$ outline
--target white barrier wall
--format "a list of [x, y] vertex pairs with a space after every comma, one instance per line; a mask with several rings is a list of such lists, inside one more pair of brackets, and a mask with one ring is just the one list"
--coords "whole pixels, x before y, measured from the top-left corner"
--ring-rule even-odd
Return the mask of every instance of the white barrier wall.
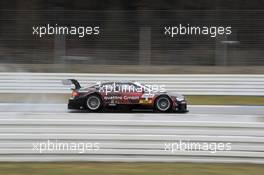
[[233, 74], [183, 74], [157, 74], [159, 75], [151, 74], [85, 74], [63, 73], [0, 73], [0, 93], [70, 93], [70, 87], [62, 85], [61, 80], [66, 79], [73, 78], [78, 80], [84, 86], [100, 81], [136, 81], [149, 84], [165, 85], [166, 91], [172, 91], [187, 95], [241, 95], [264, 96], [264, 75], [258, 75], [250, 74], [252, 75], [239, 74], [241, 75]]
[[[205, 162], [264, 163], [264, 124], [260, 122], [250, 122], [240, 121], [236, 122], [224, 121], [184, 121], [174, 120], [167, 114], [152, 114], [141, 116], [136, 116], [132, 114], [95, 114], [91, 115], [76, 113], [30, 113], [22, 115], [18, 113], [7, 113], [0, 117], [0, 121], [1, 125], [0, 130], [0, 161], [121, 161], [172, 162]], [[229, 144], [229, 148], [221, 146], [217, 147], [210, 147], [210, 150], [199, 149], [199, 147], [189, 147], [190, 150], [179, 149], [174, 145], [180, 141], [186, 144], [192, 143], [197, 144]], [[94, 149], [87, 149], [82, 153], [79, 147], [78, 150], [60, 146], [55, 148], [54, 143], [91, 143], [95, 145]], [[193, 116], [184, 114], [178, 117], [187, 119]], [[38, 142], [42, 145], [42, 149], [35, 147]], [[230, 118], [239, 116], [230, 115]]]

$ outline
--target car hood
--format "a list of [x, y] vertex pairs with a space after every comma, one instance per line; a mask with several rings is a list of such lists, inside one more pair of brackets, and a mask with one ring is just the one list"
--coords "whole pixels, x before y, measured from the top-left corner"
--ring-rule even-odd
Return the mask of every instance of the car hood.
[[185, 97], [181, 94], [174, 92], [169, 92], [165, 91], [167, 92], [162, 91], [164, 92], [158, 91], [160, 92], [153, 93], [158, 95], [163, 94], [167, 94], [167, 95], [179, 98], [183, 98]]
[[180, 98], [184, 98], [184, 96], [178, 93], [172, 92], [168, 92], [166, 93], [170, 96], [174, 96]]

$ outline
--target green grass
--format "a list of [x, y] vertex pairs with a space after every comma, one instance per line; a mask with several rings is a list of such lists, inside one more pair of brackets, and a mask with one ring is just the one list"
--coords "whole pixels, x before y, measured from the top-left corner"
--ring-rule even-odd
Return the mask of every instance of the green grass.
[[183, 175], [259, 175], [263, 174], [264, 170], [264, 165], [246, 164], [204, 164], [182, 163], [88, 163], [82, 162], [84, 163], [73, 162], [75, 163], [0, 163], [0, 175], [140, 175], [172, 175], [176, 174]]
[[205, 96], [186, 96], [187, 98], [188, 104], [195, 105], [264, 105], [264, 97], [260, 96], [207, 96], [203, 95]]

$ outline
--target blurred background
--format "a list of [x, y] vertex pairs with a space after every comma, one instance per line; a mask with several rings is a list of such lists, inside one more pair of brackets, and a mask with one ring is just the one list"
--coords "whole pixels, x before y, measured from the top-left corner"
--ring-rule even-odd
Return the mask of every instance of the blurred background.
[[[207, 175], [261, 175], [264, 170], [264, 107], [264, 0], [155, 0], [41, 0], [0, 0], [0, 130], [0, 175], [54, 174], [58, 175], [73, 174], [95, 175], [138, 174], [153, 175], [157, 174]], [[99, 81], [134, 80], [149, 84], [166, 85], [167, 90], [183, 94], [187, 98], [189, 113], [183, 114], [146, 114], [141, 112], [127, 113], [94, 113], [72, 112], [67, 109], [67, 102], [71, 93], [70, 87], [62, 86], [61, 79], [76, 78], [84, 87]], [[71, 152], [58, 152], [39, 154], [32, 149], [32, 143], [48, 139], [69, 142], [101, 142], [101, 151], [82, 154]], [[199, 142], [232, 143], [231, 152], [222, 151], [214, 154], [205, 151], [168, 153], [164, 149], [164, 142], [181, 140]], [[176, 36], [172, 38], [164, 35], [164, 26], [179, 26], [179, 24], [192, 26], [223, 27], [231, 26], [232, 34], [227, 36], [194, 35]], [[75, 35], [47, 35], [40, 37], [32, 34], [32, 27], [49, 25], [54, 26], [100, 26], [100, 35], [89, 35], [81, 38]], [[104, 161], [99, 163], [93, 161]]]
[[[156, 73], [183, 73], [193, 72], [193, 65], [196, 69], [197, 73], [202, 72], [206, 69], [211, 69], [206, 72], [226, 73], [227, 69], [231, 73], [251, 73], [263, 73], [264, 59], [264, 33], [263, 12], [264, 0], [249, 1], [229, 0], [180, 0], [176, 1], [168, 0], [164, 1], [136, 0], [132, 1], [122, 0], [111, 1], [107, 0], [96, 1], [74, 0], [67, 0], [63, 1], [55, 0], [46, 1], [42, 0], [32, 0], [26, 1], [10, 0], [8, 1], [0, 1], [0, 60], [1, 66], [0, 71], [13, 71], [17, 68], [21, 71], [37, 71], [44, 72], [49, 70], [54, 71], [66, 72], [70, 70], [74, 72], [102, 72], [99, 66], [116, 66], [121, 65], [131, 68], [130, 72], [144, 72], [143, 68], [148, 66], [151, 73], [151, 67], [168, 67], [167, 71], [156, 68]], [[195, 26], [232, 26], [232, 34], [227, 36], [220, 36], [213, 38], [203, 35], [199, 36], [191, 35], [169, 38], [164, 35], [164, 26], [178, 26], [179, 24]], [[100, 26], [100, 36], [88, 36], [81, 38], [77, 36], [63, 35], [48, 35], [41, 37], [32, 34], [32, 26], [46, 26], [46, 24], [64, 26]], [[90, 66], [88, 71], [79, 66]], [[105, 70], [119, 73], [117, 69]], [[37, 65], [32, 68], [32, 64]], [[182, 67], [177, 69], [177, 65]]]

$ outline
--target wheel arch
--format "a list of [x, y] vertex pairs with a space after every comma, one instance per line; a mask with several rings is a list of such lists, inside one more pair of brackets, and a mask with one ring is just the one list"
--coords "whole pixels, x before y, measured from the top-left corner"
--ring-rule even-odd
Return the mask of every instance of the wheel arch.
[[83, 103], [85, 103], [82, 105], [86, 106], [86, 100], [87, 100], [89, 96], [95, 95], [99, 97], [101, 101], [103, 107], [105, 103], [104, 102], [103, 98], [101, 94], [97, 92], [90, 92], [92, 93], [88, 93], [84, 96], [84, 100], [85, 99]]
[[162, 97], [163, 96], [168, 97], [171, 103], [173, 103], [173, 101], [169, 95], [167, 94], [161, 94], [157, 95], [154, 99], [154, 104], [153, 102], [154, 106], [158, 98]]
[[167, 97], [169, 100], [171, 104], [169, 105], [171, 105], [169, 111], [173, 108], [173, 101], [171, 97], [167, 94], [160, 94], [156, 96], [153, 102], [153, 109], [156, 110], [156, 101], [161, 97]]

